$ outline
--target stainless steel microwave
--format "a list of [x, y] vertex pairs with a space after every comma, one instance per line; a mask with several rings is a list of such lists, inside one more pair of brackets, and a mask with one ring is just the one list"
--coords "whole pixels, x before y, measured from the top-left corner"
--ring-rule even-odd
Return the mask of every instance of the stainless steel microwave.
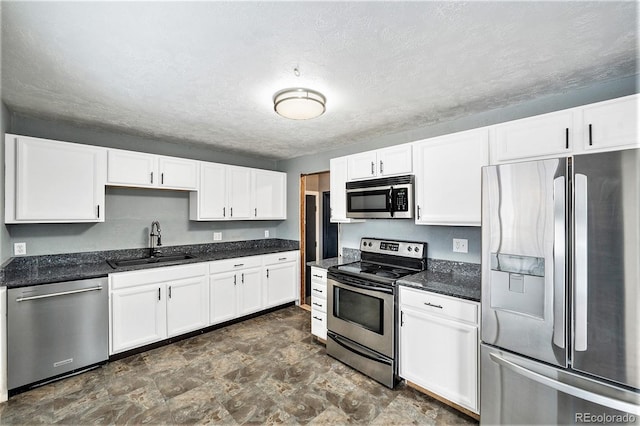
[[414, 175], [401, 176], [350, 182], [346, 182], [346, 217], [359, 219], [366, 218], [413, 218], [414, 180]]

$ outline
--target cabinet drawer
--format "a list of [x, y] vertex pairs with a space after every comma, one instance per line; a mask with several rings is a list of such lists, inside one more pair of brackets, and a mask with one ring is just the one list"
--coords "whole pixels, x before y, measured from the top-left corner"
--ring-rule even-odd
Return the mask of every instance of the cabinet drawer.
[[311, 302], [312, 312], [316, 312], [317, 311], [321, 312], [326, 313], [326, 304], [327, 302], [325, 298], [318, 297], [314, 295], [312, 295]]
[[409, 306], [424, 312], [437, 315], [448, 318], [464, 321], [473, 324], [478, 324], [478, 305], [477, 303], [442, 295], [438, 295], [425, 291], [417, 290], [406, 288], [400, 288], [400, 307]]
[[312, 334], [322, 339], [326, 339], [327, 330], [326, 319], [326, 315], [327, 314], [315, 311], [312, 311], [311, 316], [311, 330]]
[[327, 288], [325, 284], [315, 282], [311, 282], [311, 290], [312, 298], [319, 298], [326, 299]]
[[148, 284], [162, 283], [172, 281], [199, 276], [203, 276], [207, 274], [207, 263], [198, 263], [190, 265], [162, 267], [145, 270], [116, 273], [110, 275], [111, 290], [133, 287]]
[[209, 265], [209, 273], [218, 273], [247, 268], [258, 267], [262, 267], [262, 256], [248, 256], [250, 257], [245, 257], [228, 259], [210, 262]]
[[283, 252], [265, 255], [263, 257], [263, 261], [265, 265], [269, 265], [281, 263], [285, 262], [296, 261], [299, 256], [299, 251], [290, 251], [288, 252]]
[[321, 283], [326, 284], [327, 276], [327, 270], [325, 269], [320, 268], [316, 267], [311, 267], [311, 280], [314, 281]]

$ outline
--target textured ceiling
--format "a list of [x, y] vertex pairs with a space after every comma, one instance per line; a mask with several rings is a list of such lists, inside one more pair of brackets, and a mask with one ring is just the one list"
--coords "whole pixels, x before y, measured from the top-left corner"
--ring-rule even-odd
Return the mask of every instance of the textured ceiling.
[[[11, 111], [183, 143], [208, 144], [222, 150], [281, 159], [327, 150], [380, 135], [402, 131], [603, 81], [637, 74], [638, 2], [187, 2], [2, 2], [2, 99]], [[273, 113], [272, 95], [278, 90], [293, 86], [310, 87], [327, 95], [327, 113], [313, 121], [290, 121]], [[297, 66], [301, 74], [297, 78], [292, 70]]]

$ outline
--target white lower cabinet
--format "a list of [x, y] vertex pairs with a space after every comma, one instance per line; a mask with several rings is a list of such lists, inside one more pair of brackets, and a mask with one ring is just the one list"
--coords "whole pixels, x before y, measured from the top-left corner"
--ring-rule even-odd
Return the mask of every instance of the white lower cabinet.
[[207, 266], [203, 263], [111, 274], [109, 278], [110, 292], [110, 353], [114, 354], [159, 341], [205, 327], [208, 321], [208, 290], [206, 278]]
[[327, 288], [327, 270], [316, 267], [311, 267], [311, 331], [313, 335], [321, 339], [326, 340], [327, 336], [327, 317], [326, 308], [327, 300], [326, 296]]
[[260, 266], [255, 268], [246, 269], [240, 272], [239, 271], [238, 282], [238, 312], [239, 316], [245, 315], [259, 311], [263, 309], [263, 289], [262, 274], [263, 270]]
[[474, 413], [479, 413], [478, 385], [479, 381], [478, 362], [479, 331], [478, 326], [478, 303], [435, 294], [424, 291], [400, 287], [399, 376]]
[[264, 256], [263, 260], [265, 271], [265, 286], [264, 303], [265, 307], [271, 307], [297, 300], [298, 296], [299, 280], [300, 273], [298, 265], [299, 252], [294, 251], [292, 252], [278, 253]]

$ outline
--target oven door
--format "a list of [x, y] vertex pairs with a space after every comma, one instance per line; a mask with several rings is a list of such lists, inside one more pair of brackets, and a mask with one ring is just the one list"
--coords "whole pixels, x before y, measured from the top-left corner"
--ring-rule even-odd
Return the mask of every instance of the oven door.
[[394, 301], [395, 288], [352, 277], [333, 277], [328, 279], [327, 329], [390, 358], [394, 358], [394, 343], [395, 339], [394, 326], [395, 322]]

